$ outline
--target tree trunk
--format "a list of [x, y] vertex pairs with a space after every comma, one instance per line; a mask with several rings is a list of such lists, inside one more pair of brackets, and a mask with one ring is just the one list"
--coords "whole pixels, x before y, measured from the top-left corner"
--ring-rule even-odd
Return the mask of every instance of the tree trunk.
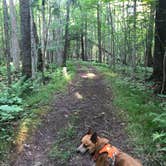
[[89, 60], [88, 59], [88, 41], [87, 37], [88, 29], [87, 14], [86, 13], [85, 22], [85, 61]]
[[126, 13], [125, 12], [125, 1], [123, 1], [123, 17], [122, 15], [123, 23], [122, 22], [124, 30], [123, 45], [123, 52], [122, 63], [125, 65], [127, 65], [127, 30], [128, 32], [127, 28], [128, 29], [125, 18]]
[[85, 57], [84, 44], [84, 36], [82, 31], [81, 36], [81, 51], [82, 49], [81, 54], [82, 60], [85, 61]]
[[154, 5], [151, 5], [150, 13], [149, 22], [147, 33], [146, 45], [146, 49], [145, 56], [146, 56], [145, 61], [145, 65], [149, 67], [152, 67], [153, 63], [152, 52], [152, 44], [153, 40], [154, 26], [154, 16], [155, 10]]
[[43, 70], [42, 66], [43, 66], [42, 51], [40, 46], [41, 46], [37, 32], [37, 28], [35, 23], [33, 18], [33, 33], [35, 40], [37, 52], [37, 70], [41, 72], [43, 71], [42, 68]]
[[28, 78], [30, 78], [32, 76], [31, 63], [31, 39], [30, 16], [30, 4], [29, 0], [25, 1], [26, 0], [19, 0], [20, 4], [20, 9], [21, 25], [21, 46], [22, 62], [22, 71], [23, 75], [24, 75]]
[[65, 42], [64, 47], [63, 62], [63, 67], [66, 67], [66, 62], [67, 56], [69, 45], [69, 27], [70, 13], [70, 0], [67, 0], [66, 7], [66, 19], [65, 34]]
[[45, 10], [45, 0], [42, 0], [42, 63], [43, 61], [42, 65], [42, 69], [43, 77], [44, 77], [45, 64], [46, 54], [46, 25]]
[[19, 66], [20, 56], [20, 50], [18, 38], [18, 32], [17, 28], [18, 28], [16, 20], [16, 12], [14, 7], [13, 0], [10, 0], [9, 3], [10, 10], [11, 26], [11, 47], [10, 51], [12, 52], [10, 52], [12, 59], [13, 57], [13, 63], [16, 71], [19, 71], [20, 65]]
[[77, 61], [80, 57], [80, 44], [78, 38], [76, 41], [76, 55]]
[[8, 85], [9, 87], [12, 81], [11, 80], [11, 73], [10, 60], [11, 62], [10, 53], [10, 47], [9, 42], [10, 44], [10, 39], [9, 30], [10, 30], [9, 26], [9, 22], [8, 22], [9, 20], [8, 9], [7, 7], [6, 0], [3, 0], [3, 9], [4, 21], [4, 25], [5, 41], [5, 52], [7, 64], [7, 75], [8, 81]]
[[30, 9], [31, 21], [31, 54], [32, 68], [32, 78], [34, 79], [36, 77], [37, 67], [37, 48], [35, 36], [34, 32], [35, 34], [34, 29], [34, 22], [33, 13], [32, 9]]
[[44, 64], [43, 60], [43, 56], [41, 47], [42, 45], [42, 38], [41, 40], [42, 34], [41, 25], [41, 21], [40, 16], [38, 20], [39, 28], [38, 26], [39, 30], [39, 34], [40, 38], [38, 36], [37, 32], [37, 28], [35, 22], [34, 23], [34, 27], [33, 25], [34, 29], [34, 33], [37, 45], [38, 53], [38, 62], [37, 67], [38, 71], [42, 72], [43, 74], [43, 62]]
[[163, 76], [162, 85], [161, 94], [165, 94], [166, 92], [166, 50], [164, 55], [163, 62]]
[[159, 0], [159, 3], [157, 4], [156, 11], [155, 28], [155, 43], [154, 56], [153, 73], [151, 77], [151, 79], [153, 79], [157, 81], [161, 81], [163, 78], [163, 62], [165, 50], [166, 42], [166, 11], [166, 1], [164, 0]]
[[102, 56], [101, 41], [101, 22], [100, 9], [101, 7], [100, 2], [98, 2], [97, 7], [97, 22], [98, 36], [98, 43], [99, 55], [98, 59], [99, 63], [102, 63]]
[[132, 56], [132, 65], [134, 72], [136, 68], [136, 23], [137, 15], [136, 17], [137, 12], [136, 14], [137, 10], [137, 0], [134, 0], [134, 4], [133, 19], [133, 41]]
[[113, 38], [111, 40], [111, 48], [110, 52], [113, 54], [109, 56], [109, 65], [112, 66], [110, 65], [115, 65], [115, 33], [114, 35], [115, 31], [114, 24], [112, 13], [112, 10], [109, 2], [109, 22], [111, 29], [111, 35], [110, 33], [111, 37], [109, 38]]
[[63, 50], [62, 46], [63, 36], [63, 30], [61, 26], [63, 24], [62, 21], [61, 14], [57, 15], [59, 16], [54, 16], [56, 17], [55, 20], [57, 22], [58, 26], [55, 31], [54, 33], [55, 33], [54, 35], [57, 47], [56, 50], [56, 59], [58, 66], [63, 66]]

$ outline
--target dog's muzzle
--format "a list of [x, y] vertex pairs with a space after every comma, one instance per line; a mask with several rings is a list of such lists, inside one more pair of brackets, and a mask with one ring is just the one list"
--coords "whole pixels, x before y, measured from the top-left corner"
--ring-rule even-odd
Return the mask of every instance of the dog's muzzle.
[[84, 146], [82, 143], [77, 149], [76, 152], [78, 153], [85, 154], [86, 153], [88, 149], [85, 147]]

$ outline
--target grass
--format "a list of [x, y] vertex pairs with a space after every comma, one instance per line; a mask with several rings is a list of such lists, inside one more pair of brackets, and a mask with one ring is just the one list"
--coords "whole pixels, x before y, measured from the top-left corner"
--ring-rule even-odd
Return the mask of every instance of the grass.
[[[32, 91], [23, 95], [23, 108], [24, 110], [20, 116], [20, 118], [13, 122], [9, 125], [8, 126], [8, 130], [6, 127], [6, 131], [0, 131], [0, 155], [1, 161], [3, 164], [8, 160], [7, 157], [11, 148], [13, 144], [18, 147], [18, 151], [21, 151], [22, 149], [23, 144], [30, 134], [31, 133], [36, 129], [41, 122], [41, 116], [47, 113], [50, 109], [49, 110], [49, 105], [53, 98], [55, 93], [59, 92], [64, 94], [67, 87], [68, 82], [72, 80], [75, 74], [76, 70], [76, 66], [75, 66], [70, 62], [68, 62], [67, 67], [67, 73], [66, 73], [68, 77], [66, 78], [61, 68], [57, 68], [53, 71], [49, 71], [44, 75], [49, 76], [50, 80], [48, 84], [44, 85], [39, 85], [39, 83], [35, 83], [32, 88]], [[8, 139], [4, 138], [5, 135]]]
[[[161, 149], [164, 145], [160, 140], [155, 141], [154, 138], [156, 132], [162, 132], [166, 133], [165, 128], [159, 126], [160, 123], [155, 123], [153, 113], [163, 114], [163, 110], [160, 106], [162, 102], [157, 97], [153, 95], [152, 90], [148, 89], [147, 86], [153, 83], [147, 83], [143, 82], [144, 76], [143, 78], [143, 73], [139, 69], [135, 76], [136, 76], [137, 80], [132, 79], [131, 77], [120, 70], [119, 69], [115, 72], [109, 68], [105, 65], [101, 65], [95, 64], [96, 68], [104, 74], [106, 79], [107, 84], [112, 88], [114, 96], [114, 105], [118, 108], [119, 112], [116, 112], [128, 123], [126, 130], [129, 135], [131, 140], [135, 146], [136, 151], [139, 154], [144, 154], [146, 159], [145, 164], [161, 165], [165, 164], [164, 161], [166, 161], [164, 148], [162, 152]], [[166, 120], [165, 122], [163, 118], [162, 122], [166, 125]], [[149, 72], [150, 75], [150, 69]]]

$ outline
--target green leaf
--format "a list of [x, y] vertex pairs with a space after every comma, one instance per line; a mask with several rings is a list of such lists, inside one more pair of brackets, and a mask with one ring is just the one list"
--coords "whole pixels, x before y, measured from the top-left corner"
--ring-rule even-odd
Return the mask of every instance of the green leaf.
[[8, 106], [10, 105], [2, 105], [1, 107], [0, 105], [0, 110], [8, 112], [19, 112], [23, 110], [22, 108], [16, 105]]

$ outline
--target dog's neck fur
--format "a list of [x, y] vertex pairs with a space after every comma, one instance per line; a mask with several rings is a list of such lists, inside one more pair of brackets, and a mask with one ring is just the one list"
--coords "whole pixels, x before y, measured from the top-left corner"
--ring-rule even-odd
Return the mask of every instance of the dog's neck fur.
[[107, 144], [109, 143], [109, 140], [105, 138], [102, 138], [98, 136], [97, 139], [97, 141], [95, 145], [95, 150], [93, 154], [91, 155], [93, 156], [97, 155], [95, 156], [99, 155], [99, 151]]
[[101, 148], [105, 145], [109, 143], [109, 140], [105, 138], [102, 138], [98, 136], [97, 139], [96, 145], [96, 149], [97, 149], [101, 150], [98, 148]]

